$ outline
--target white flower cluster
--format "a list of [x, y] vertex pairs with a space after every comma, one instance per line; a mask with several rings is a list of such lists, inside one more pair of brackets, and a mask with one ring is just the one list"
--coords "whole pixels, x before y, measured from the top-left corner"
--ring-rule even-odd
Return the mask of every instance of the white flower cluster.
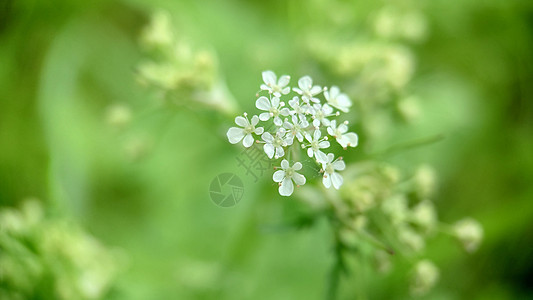
[[[242, 141], [245, 147], [251, 147], [254, 142], [263, 144], [264, 153], [271, 159], [281, 159], [281, 170], [276, 171], [273, 176], [273, 180], [279, 183], [279, 193], [283, 196], [290, 196], [294, 190], [294, 183], [298, 186], [305, 184], [306, 180], [304, 176], [297, 172], [304, 166], [299, 162], [295, 162], [291, 167], [289, 163], [291, 150], [300, 148], [307, 149], [307, 155], [321, 165], [324, 186], [329, 189], [332, 185], [337, 190], [343, 183], [343, 178], [337, 171], [345, 170], [345, 164], [341, 157], [335, 159], [334, 153], [325, 153], [330, 146], [329, 137], [333, 138], [344, 148], [358, 146], [358, 137], [356, 133], [348, 132], [348, 121], [338, 122], [337, 118], [343, 112], [348, 112], [352, 104], [347, 95], [340, 92], [339, 87], [333, 86], [329, 89], [314, 85], [310, 76], [304, 76], [298, 80], [298, 87], [289, 87], [290, 76], [284, 75], [278, 79], [274, 72], [266, 71], [261, 74], [264, 82], [260, 89], [268, 95], [260, 96], [256, 101], [256, 107], [263, 112], [258, 115], [254, 115], [249, 119], [247, 113], [235, 118], [235, 122], [239, 127], [231, 127], [226, 134], [230, 143], [236, 144]], [[322, 93], [324, 101], [319, 98]]]

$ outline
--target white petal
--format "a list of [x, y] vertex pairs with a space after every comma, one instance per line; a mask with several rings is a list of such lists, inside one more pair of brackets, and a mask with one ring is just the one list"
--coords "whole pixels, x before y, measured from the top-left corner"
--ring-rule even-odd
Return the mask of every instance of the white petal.
[[293, 142], [294, 138], [294, 135], [290, 134], [288, 134], [284, 140], [284, 142], [288, 145], [292, 145], [294, 141]]
[[358, 135], [355, 133], [350, 132], [345, 134], [342, 136], [346, 139], [347, 143], [348, 146], [355, 147], [358, 145]]
[[343, 177], [339, 174], [335, 172], [331, 174], [330, 173], [331, 180], [333, 185], [335, 189], [339, 189], [340, 187], [343, 183]]
[[346, 107], [351, 107], [352, 103], [350, 99], [349, 99], [347, 95], [343, 94], [342, 94], [337, 98], [337, 102], [339, 106]]
[[318, 144], [319, 148], [323, 149], [324, 148], [329, 148], [330, 146], [330, 145], [329, 141], [323, 141]]
[[309, 133], [305, 133], [305, 137], [307, 140], [307, 141], [311, 143], [312, 142], [312, 138], [310, 134]]
[[231, 144], [235, 144], [242, 140], [244, 136], [244, 131], [242, 128], [232, 127], [228, 130], [227, 135], [228, 139]]
[[336, 138], [337, 142], [344, 148], [346, 148], [347, 147], [349, 142], [347, 138], [343, 135], [341, 136]]
[[315, 130], [313, 134], [314, 141], [315, 140], [319, 140], [321, 136], [321, 134], [320, 130]]
[[325, 115], [328, 115], [332, 113], [333, 112], [333, 108], [327, 104], [324, 104], [322, 108]]
[[285, 171], [281, 170], [276, 171], [273, 175], [273, 178], [274, 182], [282, 182], [285, 176]]
[[307, 90], [311, 88], [312, 84], [312, 80], [311, 77], [307, 76], [303, 76], [305, 77], [300, 78], [298, 82], [298, 86], [303, 90]]
[[289, 162], [285, 159], [281, 162], [281, 166], [284, 171], [286, 169], [289, 168]]
[[285, 87], [282, 91], [281, 93], [285, 95], [289, 93], [290, 91], [290, 87]]
[[265, 84], [261, 84], [260, 89], [262, 90], [266, 90], [270, 91], [271, 89], [270, 87]]
[[319, 121], [321, 120], [315, 119], [313, 121], [313, 126], [315, 127], [319, 127], [321, 122]]
[[323, 89], [319, 86], [314, 86], [310, 89], [310, 93], [313, 95], [315, 95], [321, 92], [322, 90]]
[[327, 130], [327, 131], [330, 136], [334, 136], [335, 134], [335, 133], [332, 127], [328, 127]]
[[244, 137], [243, 144], [246, 148], [250, 147], [254, 143], [254, 139], [252, 135], [250, 134], [248, 134]]
[[330, 126], [334, 129], [335, 129], [337, 124], [336, 125], [336, 120], [332, 120], [330, 124]]
[[292, 178], [297, 185], [301, 186], [305, 184], [306, 183], [306, 179], [302, 174], [295, 172], [292, 177]]
[[277, 126], [282, 126], [283, 122], [279, 116], [277, 117], [275, 117], [274, 120], [274, 124]]
[[280, 100], [278, 97], [273, 97], [271, 101], [271, 103], [272, 107], [276, 107], [277, 108], [279, 106]]
[[251, 120], [251, 124], [252, 126], [256, 126], [258, 124], [259, 120], [258, 116], [257, 115], [253, 115], [255, 116], [252, 116]]
[[347, 124], [346, 126], [343, 122], [342, 124], [340, 124], [338, 128], [337, 128], [339, 132], [343, 134], [348, 131], [348, 129]]
[[254, 132], [255, 134], [260, 135], [264, 132], [264, 128], [263, 127], [259, 127], [255, 129]]
[[303, 136], [299, 131], [298, 133], [297, 131], [296, 136], [299, 142], [303, 142], [304, 137]]
[[301, 94], [299, 95], [303, 94], [303, 91], [301, 89], [297, 88], [293, 88], [293, 92], [294, 91], [299, 94]]
[[319, 150], [318, 150], [315, 152], [315, 156], [317, 160], [321, 163], [327, 163], [327, 157], [325, 153]]
[[313, 152], [312, 148], [308, 148], [307, 151], [307, 153], [309, 157], [313, 157]]
[[280, 110], [280, 114], [284, 116], [286, 116], [290, 115], [290, 110], [287, 108], [283, 108]]
[[270, 119], [271, 117], [270, 113], [266, 112], [265, 113], [261, 113], [259, 116], [259, 119], [262, 121], [266, 121]]
[[295, 96], [294, 98], [288, 101], [290, 107], [291, 106], [293, 108], [295, 108], [295, 106], [298, 106], [299, 102], [299, 101], [298, 97]]
[[325, 177], [323, 177], [323, 184], [326, 188], [330, 188], [331, 186], [331, 179], [329, 175], [325, 175]]
[[249, 125], [249, 123], [247, 119], [241, 116], [239, 116], [235, 118], [235, 123], [240, 126], [243, 127], [245, 127]]
[[293, 192], [294, 188], [292, 180], [288, 178], [285, 178], [282, 183], [280, 187], [279, 186], [279, 191], [280, 195], [285, 196], [290, 196]]
[[268, 132], [266, 132], [261, 135], [263, 136], [261, 136], [264, 141], [268, 143], [272, 143], [274, 139], [272, 135]]
[[260, 96], [256, 101], [256, 107], [261, 110], [269, 111], [271, 106], [270, 103], [270, 101], [264, 96]]
[[332, 86], [329, 91], [331, 99], [335, 99], [339, 95], [340, 91], [338, 87], [336, 86]]
[[274, 146], [272, 144], [268, 143], [267, 142], [264, 146], [264, 150], [267, 155], [270, 159], [274, 156]]
[[289, 130], [290, 130], [292, 129], [294, 125], [291, 123], [289, 123], [286, 119], [285, 122], [284, 121], [283, 126]]
[[328, 163], [332, 162], [334, 158], [334, 154], [332, 153], [328, 153], [327, 156], [327, 163]]
[[278, 146], [277, 148], [276, 146], [276, 158], [279, 158], [284, 156], [285, 152], [284, 152], [283, 148]]
[[276, 76], [274, 72], [272, 71], [264, 71], [263, 73], [262, 71], [262, 75], [263, 81], [267, 84], [268, 84], [272, 85], [276, 83]]
[[297, 171], [302, 169], [302, 164], [300, 162], [296, 162], [293, 166], [293, 169]]
[[287, 85], [288, 84], [290, 80], [290, 76], [286, 75], [282, 75], [279, 79], [278, 84], [281, 87], [283, 87]]
[[332, 165], [335, 170], [339, 170], [340, 171], [344, 170], [346, 166], [344, 161], [342, 160], [338, 160], [334, 162], [333, 161]]

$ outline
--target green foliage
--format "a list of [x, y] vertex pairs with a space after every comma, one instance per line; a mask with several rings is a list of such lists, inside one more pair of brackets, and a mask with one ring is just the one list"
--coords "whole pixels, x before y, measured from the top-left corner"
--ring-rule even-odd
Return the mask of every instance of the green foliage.
[[[355, 102], [348, 120], [360, 137], [357, 151], [349, 151], [343, 159], [357, 171], [339, 197], [356, 222], [356, 211], [370, 210], [400, 191], [410, 210], [430, 199], [441, 220], [451, 223], [470, 215], [483, 225], [483, 241], [475, 253], [465, 254], [459, 242], [471, 242], [476, 229], [461, 230], [468, 239], [457, 240], [445, 235], [428, 235], [422, 255], [438, 267], [438, 280], [427, 299], [512, 299], [532, 297], [533, 190], [530, 183], [533, 176], [533, 34], [531, 1], [303, 1], [144, 1], [7, 1], [0, 3], [0, 206], [2, 226], [0, 234], [0, 298], [14, 299], [322, 299], [330, 288], [338, 299], [408, 299], [412, 274], [434, 274], [428, 264], [417, 265], [418, 256], [387, 253], [389, 242], [396, 243], [394, 234], [379, 231], [379, 223], [366, 222], [373, 236], [347, 234], [334, 219], [321, 191], [301, 189], [297, 198], [280, 198], [269, 169], [256, 181], [236, 160], [243, 150], [228, 143], [225, 134], [235, 111], [252, 111], [262, 71], [270, 69], [280, 74], [309, 75], [326, 85], [338, 84]], [[190, 60], [173, 61], [183, 72], [185, 85], [171, 85], [171, 93], [159, 86], [139, 84], [139, 66], [148, 61], [161, 63], [174, 56], [144, 48], [142, 36], [153, 12], [167, 11], [176, 43], [188, 46]], [[244, 182], [244, 194], [238, 206], [219, 208], [208, 199], [211, 179], [225, 171], [237, 174]], [[97, 294], [85, 294], [78, 279], [91, 269], [104, 270], [106, 280]], [[433, 230], [456, 234], [458, 228], [439, 223]], [[34, 208], [43, 215], [32, 221], [24, 216]], [[425, 235], [423, 217], [412, 229]], [[368, 220], [382, 220], [379, 212], [369, 212]], [[13, 231], [13, 219], [20, 223], [24, 231]], [[353, 242], [360, 249], [339, 249]], [[41, 202], [24, 202], [28, 196], [37, 197]], [[397, 178], [385, 166], [399, 169]], [[427, 284], [428, 280], [417, 277], [414, 283]], [[373, 175], [359, 177], [360, 168]], [[390, 270], [385, 276], [378, 270]]]

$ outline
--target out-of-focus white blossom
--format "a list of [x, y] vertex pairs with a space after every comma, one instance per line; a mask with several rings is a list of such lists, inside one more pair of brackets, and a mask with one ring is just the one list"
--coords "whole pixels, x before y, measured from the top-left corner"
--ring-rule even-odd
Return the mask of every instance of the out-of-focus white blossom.
[[437, 217], [435, 208], [432, 202], [428, 201], [429, 200], [424, 200], [418, 204], [412, 209], [411, 214], [411, 220], [421, 228], [425, 232], [430, 232], [434, 229], [437, 224]]
[[420, 296], [425, 294], [429, 292], [436, 284], [439, 278], [439, 270], [431, 261], [427, 260], [420, 260], [415, 266], [413, 275], [411, 283], [411, 293], [416, 296]]
[[453, 225], [454, 233], [457, 238], [461, 243], [466, 251], [472, 253], [478, 249], [483, 237], [483, 229], [479, 222], [471, 218], [466, 218], [459, 221]]
[[437, 179], [435, 170], [431, 166], [427, 165], [421, 165], [416, 169], [414, 177], [415, 189], [416, 192], [421, 199], [425, 199], [431, 196], [435, 192]]

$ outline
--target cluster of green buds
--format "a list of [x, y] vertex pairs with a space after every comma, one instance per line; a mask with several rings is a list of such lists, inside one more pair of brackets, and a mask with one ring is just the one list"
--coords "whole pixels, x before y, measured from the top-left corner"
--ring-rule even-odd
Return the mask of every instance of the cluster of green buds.
[[63, 219], [48, 217], [39, 201], [35, 200], [25, 200], [20, 209], [10, 208], [1, 208], [0, 213], [0, 299], [61, 299], [65, 300], [84, 299], [100, 299], [106, 296], [112, 288], [120, 267], [120, 255], [116, 252], [105, 247], [97, 240], [85, 232], [74, 223]]
[[[313, 201], [312, 206], [329, 217], [334, 227], [336, 248], [339, 262], [345, 263], [349, 261], [348, 257], [353, 256], [362, 251], [371, 252], [375, 262], [374, 266], [378, 272], [389, 272], [395, 260], [404, 259], [413, 264], [411, 291], [414, 296], [426, 293], [437, 283], [439, 275], [437, 266], [425, 257], [426, 243], [438, 233], [448, 234], [455, 239], [470, 253], [477, 249], [483, 236], [482, 228], [478, 222], [470, 218], [458, 221], [455, 225], [444, 224], [438, 220], [437, 210], [431, 199], [436, 189], [436, 178], [435, 171], [427, 165], [422, 165], [407, 176], [398, 168], [388, 164], [369, 161], [369, 162], [349, 164], [344, 173], [345, 181], [338, 193], [333, 193], [326, 189], [310, 191], [300, 194], [302, 201]], [[308, 197], [310, 194], [323, 195], [320, 199]]]
[[[418, 8], [407, 5], [396, 5], [392, 3], [369, 14], [369, 18], [363, 21], [354, 16], [342, 22], [332, 22], [337, 25], [326, 29], [309, 27], [306, 36], [305, 50], [315, 61], [324, 72], [341, 79], [341, 83], [349, 97], [353, 100], [362, 132], [369, 139], [381, 139], [393, 130], [397, 121], [405, 123], [413, 123], [420, 115], [420, 96], [413, 93], [409, 86], [416, 72], [416, 56], [410, 45], [424, 40], [428, 34], [428, 26], [425, 17]], [[350, 32], [357, 32], [352, 38], [348, 38], [344, 35], [339, 36], [335, 33], [348, 31], [348, 27]]]
[[235, 102], [227, 90], [226, 85], [218, 75], [217, 58], [215, 52], [205, 49], [196, 50], [186, 38], [176, 35], [169, 14], [163, 11], [158, 11], [152, 15], [150, 22], [144, 29], [141, 35], [141, 45], [146, 51], [149, 56], [145, 61], [140, 62], [137, 68], [138, 81], [142, 84], [154, 88], [160, 92], [165, 100], [177, 105], [191, 107], [202, 107], [221, 111], [225, 113], [233, 113], [235, 109]]

